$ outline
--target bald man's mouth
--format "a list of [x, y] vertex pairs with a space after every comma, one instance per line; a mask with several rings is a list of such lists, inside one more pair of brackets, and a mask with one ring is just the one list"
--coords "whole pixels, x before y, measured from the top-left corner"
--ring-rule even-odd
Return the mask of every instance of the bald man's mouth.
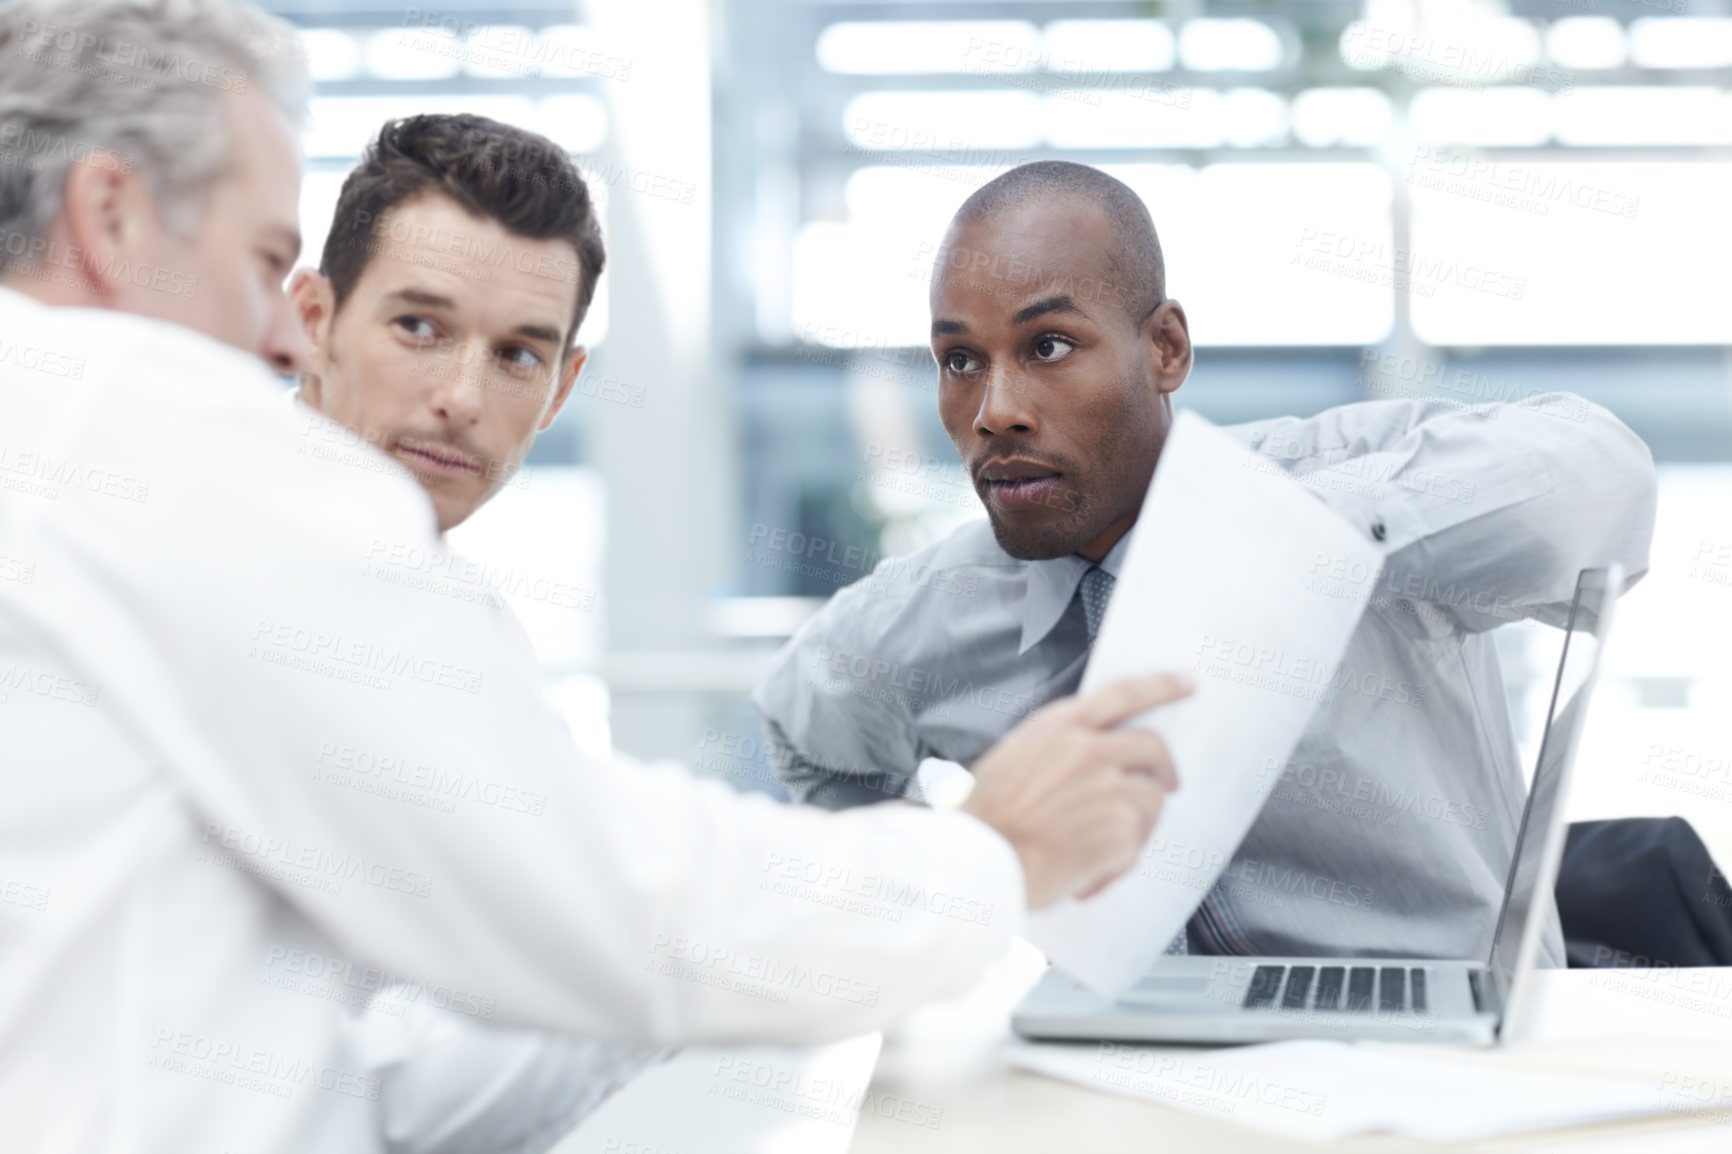
[[979, 474], [987, 501], [1006, 510], [1018, 510], [1050, 503], [1064, 474], [1049, 465], [1026, 459], [1014, 458], [1009, 460], [993, 462], [981, 468]]
[[484, 467], [484, 459], [445, 442], [401, 437], [393, 448], [393, 455], [414, 471], [436, 477], [460, 478], [480, 475]]

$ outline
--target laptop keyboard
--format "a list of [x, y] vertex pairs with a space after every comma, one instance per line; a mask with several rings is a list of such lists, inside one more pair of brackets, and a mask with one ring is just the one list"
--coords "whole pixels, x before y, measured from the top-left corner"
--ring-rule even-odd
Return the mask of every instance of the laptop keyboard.
[[1286, 987], [1282, 997], [1281, 1007], [1285, 1009], [1304, 1009], [1316, 968], [1308, 966], [1293, 966], [1287, 977]]
[[1334, 1010], [1339, 1008], [1346, 970], [1342, 967], [1324, 967], [1319, 973], [1317, 994], [1314, 1005], [1310, 1008], [1321, 1010]]
[[1379, 996], [1378, 1007], [1381, 1012], [1398, 1012], [1406, 1008], [1407, 971], [1403, 968], [1384, 967], [1380, 971], [1378, 992]]
[[1376, 974], [1375, 969], [1367, 967], [1355, 967], [1349, 970], [1347, 996], [1345, 1008], [1348, 1012], [1359, 1012], [1368, 1011], [1372, 1004], [1372, 997]]
[[1248, 1009], [1280, 1008], [1286, 1010], [1369, 1012], [1374, 1008], [1381, 1013], [1428, 1012], [1426, 969], [1401, 967], [1278, 965], [1259, 965], [1254, 970], [1241, 1007]]

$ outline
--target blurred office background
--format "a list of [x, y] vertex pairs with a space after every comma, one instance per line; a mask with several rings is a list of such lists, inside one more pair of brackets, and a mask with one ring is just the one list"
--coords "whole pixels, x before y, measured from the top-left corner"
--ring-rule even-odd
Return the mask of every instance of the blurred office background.
[[[1027, 158], [1062, 157], [1108, 167], [1147, 198], [1167, 250], [1169, 291], [1186, 304], [1201, 352], [1180, 401], [1219, 423], [1301, 413], [1362, 399], [1433, 394], [1468, 404], [1568, 389], [1610, 408], [1647, 440], [1662, 468], [1662, 500], [1652, 573], [1629, 599], [1585, 759], [1575, 817], [1683, 813], [1732, 857], [1732, 340], [1732, 13], [1726, 0], [1177, 0], [1166, 3], [852, 0], [479, 0], [433, 9], [366, 0], [270, 0], [304, 30], [318, 76], [303, 206], [310, 251], [317, 252], [341, 178], [382, 119], [421, 110], [471, 110], [537, 128], [571, 151], [603, 201], [611, 262], [583, 340], [596, 351], [576, 396], [532, 456], [528, 476], [454, 536], [458, 547], [506, 571], [557, 578], [595, 595], [583, 610], [518, 599], [555, 690], [585, 742], [684, 760], [745, 788], [776, 792], [747, 695], [767, 656], [825, 596], [981, 511], [936, 419], [933, 366], [925, 347], [927, 275], [946, 218], [975, 186]], [[1531, 745], [1551, 666], [1543, 630], [1515, 627], [1503, 639], [1520, 730]]]

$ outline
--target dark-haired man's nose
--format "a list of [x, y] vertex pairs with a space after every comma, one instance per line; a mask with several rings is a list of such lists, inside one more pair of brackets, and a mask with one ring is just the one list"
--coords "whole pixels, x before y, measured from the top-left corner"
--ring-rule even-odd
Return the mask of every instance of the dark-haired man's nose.
[[990, 373], [981, 397], [981, 404], [975, 420], [975, 431], [982, 436], [1017, 434], [1031, 435], [1039, 431], [1039, 420], [1023, 389], [1002, 371], [996, 369]]
[[482, 413], [485, 401], [487, 354], [485, 348], [459, 347], [452, 349], [451, 371], [440, 375], [439, 382], [430, 399], [432, 407], [439, 417], [454, 426], [466, 428], [477, 423]]

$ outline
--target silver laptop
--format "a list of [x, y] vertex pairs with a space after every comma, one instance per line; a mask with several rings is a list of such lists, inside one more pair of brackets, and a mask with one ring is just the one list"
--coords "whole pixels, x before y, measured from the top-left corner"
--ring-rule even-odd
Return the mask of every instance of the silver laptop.
[[1564, 811], [1575, 754], [1616, 599], [1624, 584], [1622, 569], [1615, 566], [1580, 573], [1535, 770], [1517, 839], [1490, 956], [1485, 963], [1456, 959], [1179, 956], [1163, 958], [1138, 985], [1115, 1001], [1098, 996], [1052, 968], [1012, 1015], [1015, 1032], [1032, 1039], [1104, 1039], [1148, 1042], [1227, 1043], [1322, 1037], [1489, 1044], [1510, 1037], [1519, 1018], [1552, 903], [1541, 899], [1553, 889], [1566, 835]]

